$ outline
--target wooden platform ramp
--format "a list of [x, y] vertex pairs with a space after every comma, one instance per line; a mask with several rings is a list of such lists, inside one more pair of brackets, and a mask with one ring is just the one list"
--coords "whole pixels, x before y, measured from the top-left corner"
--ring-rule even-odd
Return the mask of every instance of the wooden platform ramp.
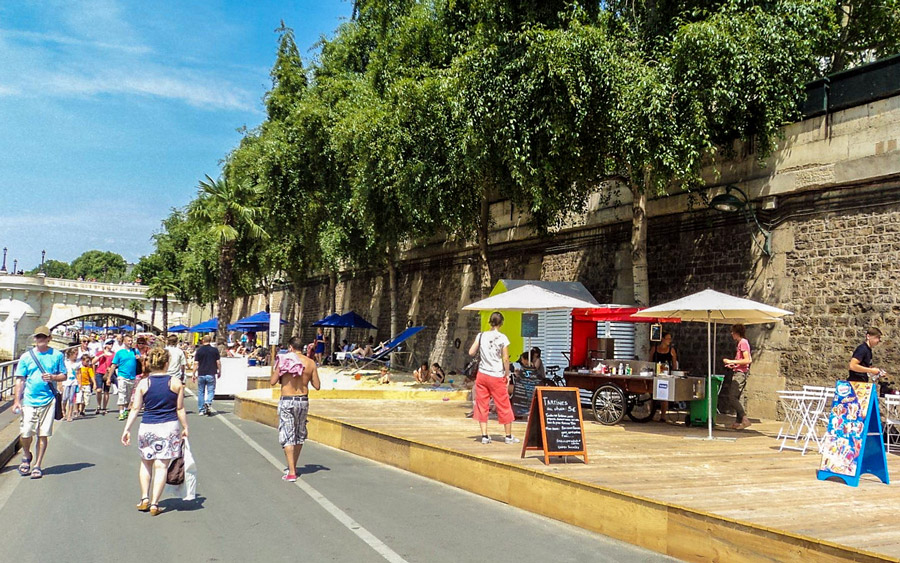
[[[465, 402], [315, 399], [311, 400], [310, 439], [457, 486], [488, 497], [688, 561], [900, 561], [900, 528], [897, 524], [900, 486], [886, 485], [866, 475], [858, 488], [816, 480], [818, 453], [778, 452], [778, 422], [762, 422], [743, 432], [717, 431], [715, 435], [736, 438], [734, 442], [687, 440], [685, 436], [706, 436], [706, 429], [656, 423], [607, 426], [585, 421], [585, 436], [590, 462], [586, 465], [576, 458], [558, 459], [544, 466], [541, 452], [531, 452], [521, 460], [521, 445], [504, 445], [501, 426], [492, 420], [489, 426], [495, 442], [482, 446], [477, 423], [465, 417], [468, 406]], [[237, 397], [235, 409], [240, 416], [275, 426], [277, 422], [271, 392], [258, 390]], [[890, 471], [900, 480], [900, 457], [890, 455]], [[516, 422], [513, 432], [521, 437], [526, 424]]]

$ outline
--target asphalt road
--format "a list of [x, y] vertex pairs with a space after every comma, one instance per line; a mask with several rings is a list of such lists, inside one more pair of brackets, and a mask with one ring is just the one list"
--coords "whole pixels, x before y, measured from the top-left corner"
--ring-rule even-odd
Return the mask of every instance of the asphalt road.
[[672, 559], [496, 502], [328, 447], [308, 442], [300, 456], [301, 478], [295, 485], [280, 480], [283, 457], [274, 429], [232, 416], [230, 402], [216, 401], [217, 415], [209, 418], [189, 415], [192, 448], [198, 465], [198, 497], [194, 502], [164, 497], [162, 515], [152, 517], [135, 509], [139, 496], [137, 477], [139, 462], [135, 445], [125, 448], [118, 442], [123, 425], [112, 414], [56, 424], [41, 480], [22, 478], [15, 470], [19, 456], [0, 472], [0, 560], [17, 562], [246, 561], [428, 562], [435, 563], [470, 561], [501, 562], [548, 561], [646, 562]]

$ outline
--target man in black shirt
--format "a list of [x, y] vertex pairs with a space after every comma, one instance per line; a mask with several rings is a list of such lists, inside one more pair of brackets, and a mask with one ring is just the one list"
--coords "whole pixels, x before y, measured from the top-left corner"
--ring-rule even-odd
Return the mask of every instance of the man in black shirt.
[[875, 376], [884, 375], [884, 372], [878, 368], [872, 367], [873, 361], [873, 354], [872, 349], [880, 343], [882, 332], [877, 328], [871, 327], [866, 330], [866, 338], [865, 342], [858, 346], [854, 352], [849, 363], [849, 381], [869, 382], [869, 375]]
[[221, 375], [221, 363], [219, 350], [210, 344], [211, 339], [208, 335], [202, 338], [202, 345], [196, 349], [194, 356], [194, 368], [192, 379], [197, 383], [198, 407], [198, 415], [210, 415], [210, 408], [214, 395], [216, 381]]

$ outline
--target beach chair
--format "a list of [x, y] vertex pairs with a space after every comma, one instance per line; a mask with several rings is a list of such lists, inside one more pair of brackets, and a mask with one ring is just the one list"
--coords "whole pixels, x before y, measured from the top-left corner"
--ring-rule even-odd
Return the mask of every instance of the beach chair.
[[373, 364], [389, 366], [390, 355], [398, 350], [404, 342], [425, 328], [425, 326], [419, 326], [415, 327], [409, 327], [394, 338], [385, 343], [381, 349], [377, 351], [371, 356], [365, 357], [348, 354], [346, 358], [348, 364], [347, 368], [342, 368], [342, 370], [351, 368], [355, 371], [363, 370]]

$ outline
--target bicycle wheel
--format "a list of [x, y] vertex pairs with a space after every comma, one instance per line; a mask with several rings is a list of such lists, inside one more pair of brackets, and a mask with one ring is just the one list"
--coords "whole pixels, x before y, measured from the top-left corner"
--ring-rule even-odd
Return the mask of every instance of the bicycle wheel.
[[614, 425], [620, 422], [625, 416], [626, 402], [624, 393], [621, 388], [613, 384], [603, 384], [592, 394], [591, 403], [596, 421], [606, 425]]

